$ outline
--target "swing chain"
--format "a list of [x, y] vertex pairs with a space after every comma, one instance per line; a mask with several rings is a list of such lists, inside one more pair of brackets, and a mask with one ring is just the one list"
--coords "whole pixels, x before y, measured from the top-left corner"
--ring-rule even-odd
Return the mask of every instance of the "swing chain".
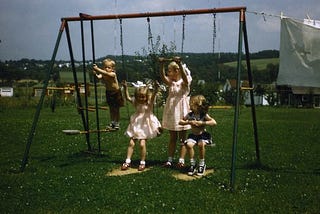
[[182, 30], [182, 38], [181, 51], [181, 55], [184, 51], [184, 47], [185, 33], [185, 19], [186, 15], [183, 15], [183, 19]]
[[[122, 20], [121, 18], [119, 19], [120, 23], [120, 44], [121, 50], [122, 66], [122, 70], [125, 71], [125, 66], [124, 61], [125, 63], [124, 56], [124, 51], [123, 36], [123, 29]], [[128, 73], [126, 70], [126, 79], [128, 82], [129, 78]]]
[[120, 25], [120, 44], [122, 57], [124, 55], [123, 44], [123, 32], [122, 23], [122, 19], [119, 19]]
[[215, 52], [215, 47], [216, 33], [216, 13], [213, 13], [213, 33], [212, 42], [212, 46], [213, 50], [212, 51], [214, 55]]
[[[152, 52], [150, 51], [154, 52], [153, 36], [151, 30], [150, 19], [151, 18], [147, 17], [148, 27], [148, 42], [149, 52]], [[150, 44], [151, 46], [151, 51], [150, 48]]]

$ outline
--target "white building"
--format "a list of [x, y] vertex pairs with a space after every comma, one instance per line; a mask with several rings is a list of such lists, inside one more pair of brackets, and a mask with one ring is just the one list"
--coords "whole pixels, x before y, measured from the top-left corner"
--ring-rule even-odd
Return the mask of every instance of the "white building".
[[13, 97], [13, 88], [11, 87], [1, 87], [0, 90], [0, 96], [3, 97]]

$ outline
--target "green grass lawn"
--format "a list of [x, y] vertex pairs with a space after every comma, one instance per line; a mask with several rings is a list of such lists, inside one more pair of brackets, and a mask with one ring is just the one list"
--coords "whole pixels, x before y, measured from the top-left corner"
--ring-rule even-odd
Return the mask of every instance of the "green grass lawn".
[[[304, 109], [257, 107], [257, 114], [261, 161], [261, 165], [256, 165], [255, 150], [250, 109], [242, 107], [240, 111], [235, 184], [235, 192], [230, 192], [230, 183], [233, 123], [234, 109], [211, 109], [210, 114], [219, 122], [217, 127], [207, 129], [213, 134], [216, 146], [207, 149], [206, 160], [209, 169], [215, 169], [213, 173], [202, 178], [190, 181], [178, 180], [172, 176], [180, 171], [176, 169], [164, 169], [161, 164], [167, 159], [167, 144], [169, 137], [167, 132], [147, 143], [147, 163], [151, 169], [143, 173], [120, 176], [108, 176], [107, 173], [119, 167], [125, 159], [128, 140], [123, 134], [128, 124], [128, 112], [133, 114], [133, 109], [122, 108], [121, 131], [101, 134], [101, 155], [86, 152], [85, 135], [63, 135], [62, 129], [82, 129], [81, 117], [73, 107], [58, 107], [54, 113], [46, 106], [41, 113], [29, 154], [29, 161], [23, 173], [19, 171], [35, 109], [0, 109], [1, 126], [0, 181], [0, 209], [2, 213], [193, 213], [320, 213], [320, 185], [319, 173], [320, 135], [320, 109]], [[107, 111], [99, 111], [101, 126], [106, 126], [108, 116]], [[93, 148], [98, 149], [96, 134], [90, 134], [90, 141]], [[138, 145], [133, 156], [134, 164], [138, 164], [139, 156]], [[91, 128], [95, 128], [95, 113], [90, 113]]]

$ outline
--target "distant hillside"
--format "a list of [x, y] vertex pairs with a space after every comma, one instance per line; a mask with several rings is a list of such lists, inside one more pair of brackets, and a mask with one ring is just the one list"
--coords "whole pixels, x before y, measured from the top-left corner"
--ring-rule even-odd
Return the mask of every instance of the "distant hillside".
[[[18, 81], [22, 79], [31, 79], [39, 81], [43, 81], [47, 77], [48, 71], [52, 72], [50, 75], [53, 81], [58, 81], [60, 76], [62, 82], [73, 82], [73, 75], [70, 61], [56, 61], [52, 71], [50, 71], [51, 62], [47, 61], [30, 59], [22, 59], [18, 61], [10, 61], [0, 62], [0, 84], [7, 86], [12, 85], [14, 81]], [[179, 55], [188, 66], [192, 73], [194, 80], [206, 80], [206, 82], [223, 82], [227, 79], [234, 78], [237, 72], [236, 69], [237, 65], [238, 53], [184, 53]], [[99, 66], [104, 58], [113, 58], [117, 63], [116, 68], [118, 77], [120, 81], [125, 79], [128, 81], [134, 81], [148, 79], [160, 80], [159, 71], [159, 65], [157, 57], [161, 56], [169, 58], [176, 55], [176, 53], [163, 53], [159, 54], [152, 54], [145, 56], [138, 55], [130, 56], [126, 55], [122, 56], [108, 56], [95, 60]], [[278, 71], [279, 63], [279, 51], [275, 50], [265, 50], [255, 53], [250, 53], [251, 67], [255, 74], [255, 80], [261, 82], [273, 82]], [[83, 81], [82, 66], [82, 61], [75, 61], [75, 66], [78, 73], [78, 78], [81, 83]], [[92, 80], [91, 72], [92, 66], [92, 61], [86, 61], [88, 72], [88, 80]], [[242, 65], [245, 65], [244, 60]]]
[[[269, 58], [267, 59], [252, 59], [250, 60], [252, 69], [261, 70], [265, 69], [268, 64], [272, 64], [277, 65], [279, 64], [279, 58]], [[224, 65], [236, 68], [237, 64], [237, 61], [233, 61], [233, 62], [224, 63]], [[244, 59], [242, 62], [243, 65], [246, 65], [246, 63]]]
[[[66, 83], [73, 83], [74, 81], [73, 73], [71, 72], [59, 72], [60, 77], [60, 81]], [[77, 79], [79, 83], [83, 83], [84, 81], [84, 79], [83, 72], [77, 72]], [[91, 80], [90, 79], [88, 71], [86, 74], [87, 74], [86, 77], [87, 81]]]

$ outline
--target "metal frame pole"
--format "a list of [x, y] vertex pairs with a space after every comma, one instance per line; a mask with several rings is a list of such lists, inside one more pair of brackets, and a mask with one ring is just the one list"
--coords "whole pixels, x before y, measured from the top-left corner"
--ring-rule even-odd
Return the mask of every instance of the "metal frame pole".
[[[93, 77], [94, 85], [95, 99], [96, 117], [96, 122], [97, 130], [100, 130], [99, 113], [98, 103], [97, 92], [97, 80], [95, 76]], [[94, 35], [94, 31], [93, 20], [91, 20], [90, 23], [91, 30], [91, 34], [92, 52], [92, 59], [94, 65], [95, 63], [95, 50]], [[101, 141], [100, 132], [97, 133], [98, 145], [98, 151], [100, 154], [101, 150]]]
[[[256, 158], [258, 163], [260, 163], [260, 152], [259, 147], [258, 132], [256, 116], [255, 104], [254, 99], [254, 95], [253, 90], [250, 90], [251, 109], [252, 118], [254, 133], [254, 137], [256, 149]], [[246, 57], [246, 62], [248, 75], [249, 85], [250, 88], [253, 88], [253, 81], [251, 68], [249, 52], [248, 38], [247, 33], [246, 26], [246, 22], [244, 21], [243, 27], [244, 41]]]
[[28, 161], [28, 158], [31, 145], [33, 138], [35, 134], [36, 126], [39, 119], [40, 114], [40, 110], [41, 110], [48, 85], [50, 78], [51, 73], [52, 75], [55, 60], [59, 45], [64, 28], [65, 21], [64, 20], [61, 24], [58, 35], [53, 52], [50, 63], [50, 68], [44, 81], [42, 91], [39, 102], [38, 101], [37, 109], [35, 113], [31, 129], [29, 133], [28, 140], [26, 146], [25, 152], [23, 158], [20, 169], [21, 172], [23, 172]]
[[[223, 13], [234, 12], [245, 11], [247, 7], [227, 7], [225, 8], [221, 8], [201, 9], [190, 10], [170, 11], [161, 12], [141, 13], [122, 14], [108, 15], [104, 15], [94, 16], [88, 15], [84, 17], [81, 18], [84, 20], [97, 20], [118, 19], [132, 18], [155, 17], [169, 16], [188, 15], [204, 14], [215, 13]], [[71, 21], [80, 21], [81, 17], [63, 17], [62, 20]]]
[[239, 115], [240, 95], [240, 90], [241, 72], [241, 68], [242, 48], [242, 40], [243, 22], [244, 22], [243, 18], [244, 14], [244, 10], [241, 10], [239, 15], [240, 15], [239, 29], [238, 48], [238, 54], [237, 71], [236, 92], [236, 101], [235, 105], [234, 122], [233, 136], [232, 157], [231, 173], [230, 184], [232, 192], [234, 190], [235, 180], [235, 173], [236, 157], [236, 153], [238, 137], [238, 125]]
[[[77, 97], [77, 104], [78, 110], [81, 115], [82, 122], [84, 127], [84, 130], [89, 130], [87, 126], [86, 125], [86, 119], [83, 110], [83, 108], [80, 94], [79, 87], [76, 70], [75, 67], [73, 51], [71, 41], [69, 29], [68, 22], [66, 22], [65, 25], [67, 39], [67, 43], [68, 43], [70, 57], [74, 80], [76, 93]], [[90, 150], [91, 152], [91, 145], [89, 139], [89, 135], [86, 134], [86, 140], [89, 152]]]
[[[87, 87], [86, 68], [86, 62], [85, 51], [84, 32], [83, 22], [83, 18], [81, 16], [80, 23], [81, 37], [82, 55], [82, 69], [84, 81], [84, 87], [85, 97], [84, 95], [85, 103], [85, 119], [86, 117], [85, 124], [86, 122], [85, 127], [86, 127], [85, 131], [90, 131], [89, 130], [89, 122], [88, 103], [88, 94]], [[86, 139], [88, 144], [90, 144], [90, 133], [88, 132], [86, 134]], [[91, 148], [88, 148], [89, 151], [91, 151]]]

